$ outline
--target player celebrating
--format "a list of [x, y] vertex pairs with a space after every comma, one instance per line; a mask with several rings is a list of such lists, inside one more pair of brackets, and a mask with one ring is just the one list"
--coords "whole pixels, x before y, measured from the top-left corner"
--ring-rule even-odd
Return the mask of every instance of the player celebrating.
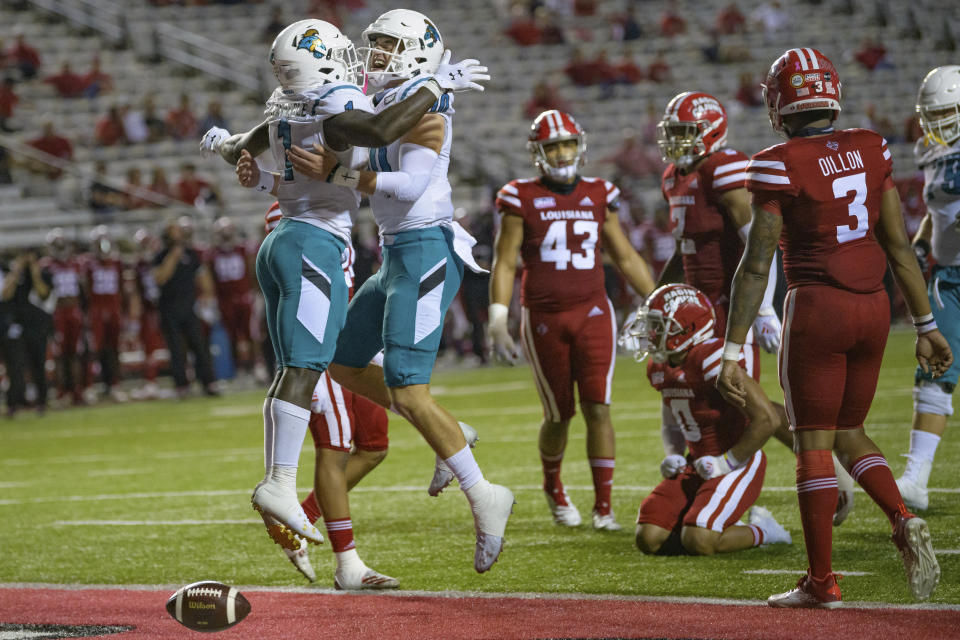
[[[632, 348], [638, 362], [652, 354], [646, 373], [651, 383], [662, 395], [662, 435], [666, 456], [659, 467], [664, 479], [642, 503], [637, 518], [636, 545], [645, 554], [676, 554], [683, 550], [696, 556], [736, 551], [764, 544], [793, 542], [790, 536], [764, 507], [752, 507], [747, 526], [736, 524], [761, 492], [766, 466], [762, 445], [786, 417], [769, 401], [759, 384], [745, 375], [746, 405], [741, 411], [726, 403], [712, 384], [719, 373], [723, 342], [714, 337], [716, 322], [712, 306], [704, 293], [686, 284], [668, 284], [654, 291], [625, 330], [621, 343]], [[748, 366], [743, 353], [737, 364]], [[689, 449], [689, 459], [683, 455]]]
[[[928, 286], [928, 296], [934, 317], [954, 352], [960, 352], [960, 223], [960, 191], [957, 184], [957, 164], [960, 160], [960, 66], [951, 65], [936, 68], [929, 72], [921, 85], [916, 107], [925, 136], [915, 144], [915, 157], [924, 174], [925, 185], [924, 194], [927, 212], [913, 242], [914, 249], [925, 264], [928, 253], [935, 262]], [[925, 510], [928, 505], [927, 485], [935, 452], [946, 427], [947, 416], [953, 415], [952, 397], [960, 372], [960, 361], [956, 361], [944, 374], [937, 376], [918, 368], [915, 376], [913, 420], [907, 466], [897, 483], [905, 503], [910, 509]]]
[[619, 530], [610, 502], [615, 459], [615, 437], [610, 415], [610, 401], [616, 349], [616, 320], [612, 304], [605, 294], [601, 251], [604, 247], [637, 294], [646, 295], [654, 289], [648, 266], [630, 245], [617, 216], [619, 189], [607, 180], [580, 176], [586, 149], [585, 133], [569, 114], [555, 110], [542, 112], [532, 124], [528, 145], [540, 178], [513, 180], [499, 190], [495, 203], [503, 218], [496, 241], [490, 286], [489, 331], [496, 353], [511, 362], [519, 357], [507, 327], [508, 310], [513, 291], [518, 256], [522, 256], [521, 319], [522, 344], [533, 371], [544, 412], [538, 444], [544, 477], [544, 492], [555, 523], [565, 526], [579, 526], [582, 517], [563, 487], [560, 475], [570, 421], [575, 412], [574, 383], [578, 388], [587, 434], [587, 454], [593, 477], [595, 497], [592, 513], [594, 529]]
[[[340, 182], [307, 180], [294, 169], [287, 152], [294, 146], [319, 142], [335, 150], [338, 160], [348, 167], [356, 166], [354, 145], [385, 146], [406, 133], [446, 91], [472, 86], [472, 64], [444, 65], [436, 76], [424, 77], [405, 99], [375, 115], [358, 85], [363, 69], [353, 45], [334, 25], [318, 20], [303, 20], [289, 26], [276, 37], [269, 56], [280, 85], [267, 104], [267, 120], [250, 132], [227, 138], [228, 132], [214, 128], [206, 133], [200, 146], [237, 164], [238, 177], [243, 185], [277, 194], [284, 217], [265, 240], [257, 256], [257, 276], [265, 297], [269, 332], [281, 366], [264, 405], [266, 475], [252, 495], [253, 506], [263, 514], [272, 537], [285, 548], [300, 548], [293, 533], [319, 544], [322, 534], [311, 524], [296, 497], [296, 469], [309, 418], [312, 392], [332, 357], [346, 316], [347, 290], [340, 266], [342, 253], [349, 241], [352, 218], [359, 205], [359, 196]], [[341, 451], [322, 449], [315, 485], [337, 558], [336, 585], [346, 589], [383, 588], [382, 576], [362, 563], [355, 549]], [[260, 170], [253, 157], [270, 147], [280, 174]]]
[[[751, 221], [750, 197], [745, 185], [748, 157], [741, 152], [727, 147], [728, 124], [724, 107], [714, 96], [701, 92], [682, 92], [670, 101], [657, 128], [657, 140], [663, 159], [668, 165], [662, 177], [661, 190], [668, 204], [676, 243], [675, 251], [661, 273], [659, 284], [685, 282], [705, 293], [713, 305], [717, 323], [716, 336], [724, 335], [729, 305], [730, 287], [749, 232]], [[771, 267], [760, 309], [747, 338], [746, 371], [758, 381], [760, 376], [759, 347], [773, 354], [779, 346], [781, 325], [772, 305], [776, 284], [776, 269]], [[835, 459], [841, 493], [834, 522], [838, 526], [853, 507], [853, 481]], [[793, 450], [793, 437], [785, 425], [774, 434], [784, 444]]]
[[[447, 176], [452, 144], [453, 95], [446, 93], [430, 109], [405, 136], [387, 145], [370, 145], [368, 171], [355, 171], [336, 162], [331, 153], [314, 154], [296, 147], [290, 153], [295, 168], [319, 180], [349, 186], [369, 195], [374, 218], [379, 226], [384, 256], [382, 268], [363, 284], [352, 301], [330, 373], [341, 384], [385, 406], [391, 406], [415, 426], [438, 456], [430, 493], [438, 493], [455, 475], [473, 510], [476, 533], [474, 568], [481, 573], [490, 569], [502, 550], [504, 532], [514, 501], [509, 489], [486, 481], [473, 456], [463, 428], [430, 394], [429, 383], [440, 340], [444, 316], [460, 286], [464, 265], [479, 270], [469, 250], [475, 241], [453, 220], [451, 189]], [[379, 92], [372, 99], [380, 115], [427, 83], [432, 73], [440, 77], [449, 57], [437, 27], [422, 13], [400, 9], [381, 14], [364, 32], [368, 85]], [[383, 368], [368, 363], [379, 350], [384, 349]], [[478, 80], [488, 78], [475, 61], [464, 61], [475, 66]], [[461, 88], [483, 89], [472, 81]]]
[[898, 195], [891, 178], [892, 161], [885, 139], [864, 129], [835, 130], [833, 124], [840, 110], [841, 83], [834, 65], [815, 48], [789, 49], [773, 63], [762, 86], [771, 124], [789, 140], [754, 155], [747, 168], [747, 187], [752, 196], [753, 220], [745, 254], [735, 276], [718, 388], [731, 403], [743, 405], [746, 384], [737, 360], [762, 298], [771, 259], [780, 239], [788, 288], [779, 368], [787, 414], [797, 439], [797, 491], [810, 569], [794, 590], [768, 598], [771, 606], [831, 608], [841, 606], [841, 593], [831, 566], [832, 537], [831, 516], [837, 501], [837, 485], [830, 450], [846, 455], [852, 476], [885, 513], [893, 529], [893, 540], [902, 555], [911, 591], [919, 599], [927, 599], [937, 584], [940, 573], [926, 522], [907, 511], [884, 456], [862, 428], [875, 391], [889, 327], [889, 304], [882, 282], [888, 263], [918, 328], [916, 355], [923, 370], [941, 376], [953, 361], [949, 346], [938, 330], [924, 291], [923, 279], [905, 233]]

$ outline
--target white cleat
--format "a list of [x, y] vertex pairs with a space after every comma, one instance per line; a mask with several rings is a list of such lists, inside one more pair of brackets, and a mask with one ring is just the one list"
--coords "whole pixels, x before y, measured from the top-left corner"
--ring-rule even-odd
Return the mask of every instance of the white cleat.
[[477, 573], [483, 573], [490, 569], [498, 559], [503, 547], [503, 538], [507, 522], [512, 512], [515, 502], [513, 493], [507, 488], [500, 485], [487, 483], [487, 490], [484, 495], [470, 504], [474, 516], [476, 535], [476, 542], [474, 566]]
[[908, 456], [907, 466], [902, 476], [895, 481], [905, 504], [910, 510], [923, 511], [929, 507], [929, 501], [927, 485], [932, 467], [932, 461], [915, 461], [913, 457]]
[[777, 522], [770, 511], [763, 507], [759, 506], [753, 506], [750, 510], [748, 516], [748, 522], [757, 527], [764, 533], [764, 545], [780, 543], [792, 544], [792, 538], [789, 532]]
[[615, 516], [612, 510], [607, 514], [599, 514], [595, 509], [592, 513], [593, 527], [595, 530], [608, 531], [618, 531], [622, 530], [622, 526], [615, 520]]
[[399, 586], [398, 580], [392, 577], [384, 575], [372, 569], [362, 565], [363, 570], [358, 572], [343, 572], [338, 568], [335, 573], [334, 582], [334, 586], [336, 590], [374, 590], [393, 589]]
[[297, 499], [295, 490], [291, 492], [275, 481], [265, 480], [260, 482], [255, 489], [251, 498], [252, 507], [262, 515], [272, 539], [285, 548], [298, 549], [299, 543], [294, 547], [279, 540], [271, 529], [273, 524], [278, 524], [282, 527], [314, 544], [323, 544], [323, 537], [319, 530], [310, 522]]
[[854, 482], [851, 476], [839, 461], [834, 453], [833, 458], [834, 468], [837, 479], [838, 487], [838, 503], [833, 518], [833, 526], [840, 526], [852, 511], [854, 502]]
[[895, 523], [892, 539], [901, 554], [911, 592], [915, 598], [922, 601], [928, 599], [938, 584], [941, 572], [932, 547], [928, 525], [923, 519], [916, 517], [904, 518], [898, 515]]
[[569, 527], [575, 527], [580, 525], [582, 521], [580, 513], [569, 497], [564, 488], [562, 498], [566, 504], [558, 504], [550, 493], [545, 493], [545, 497], [552, 514], [554, 523], [558, 525]]
[[[454, 479], [454, 474], [438, 455], [436, 459], [435, 471], [428, 489], [428, 494], [434, 497], [438, 496]], [[470, 448], [474, 448], [478, 439], [478, 433], [474, 428], [463, 422], [458, 422], [467, 444]]]
[[811, 608], [830, 609], [842, 607], [842, 595], [836, 582], [837, 576], [833, 575], [829, 581], [829, 587], [820, 589], [820, 593], [816, 593], [817, 589], [809, 576], [803, 576], [799, 581], [796, 588], [790, 591], [770, 596], [767, 601], [769, 606], [777, 608]]
[[295, 568], [311, 582], [316, 582], [316, 574], [310, 562], [308, 551], [309, 546], [305, 538], [297, 538], [300, 542], [300, 548], [296, 550], [292, 550], [285, 548], [283, 550], [287, 557], [291, 562]]

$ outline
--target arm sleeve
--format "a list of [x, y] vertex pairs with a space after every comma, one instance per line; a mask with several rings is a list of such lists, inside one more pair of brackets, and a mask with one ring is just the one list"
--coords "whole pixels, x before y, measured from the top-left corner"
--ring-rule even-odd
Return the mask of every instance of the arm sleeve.
[[661, 405], [662, 411], [662, 424], [661, 433], [664, 449], [667, 456], [672, 454], [683, 455], [686, 449], [686, 442], [679, 424], [671, 411], [664, 401]]
[[399, 152], [400, 162], [400, 170], [395, 172], [383, 172], [377, 173], [375, 191], [377, 195], [392, 197], [405, 202], [414, 202], [422, 196], [428, 186], [433, 169], [439, 156], [435, 151], [422, 146], [410, 143], [401, 145]]

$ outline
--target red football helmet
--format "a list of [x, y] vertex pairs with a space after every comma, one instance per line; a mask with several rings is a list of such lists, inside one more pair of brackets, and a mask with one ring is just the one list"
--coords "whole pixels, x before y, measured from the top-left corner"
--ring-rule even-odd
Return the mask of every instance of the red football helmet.
[[662, 118], [657, 127], [657, 142], [664, 162], [676, 164], [679, 168], [686, 168], [701, 158], [726, 146], [727, 132], [727, 117], [724, 107], [714, 96], [700, 92], [684, 92], [674, 97], [668, 104]]
[[713, 337], [715, 321], [712, 305], [706, 295], [694, 287], [684, 284], [669, 284], [656, 289], [638, 310], [635, 319], [625, 327], [623, 332], [637, 341], [631, 345], [629, 339], [623, 340], [624, 346], [633, 346], [636, 361], [641, 361], [650, 353], [654, 362], [665, 362], [670, 355], [682, 353], [694, 346]]
[[815, 48], [795, 48], [788, 50], [773, 63], [762, 85], [763, 96], [766, 104], [771, 125], [776, 132], [784, 134], [782, 116], [809, 110], [834, 110], [834, 119], [841, 110], [841, 84], [839, 76], [832, 62]]
[[[533, 157], [533, 162], [541, 174], [563, 182], [569, 181], [574, 177], [585, 162], [586, 144], [586, 134], [572, 116], [559, 110], [550, 110], [540, 113], [533, 122], [528, 140], [528, 147]], [[571, 139], [577, 141], [577, 152], [572, 162], [560, 167], [553, 166], [547, 159], [544, 149], [546, 145]]]

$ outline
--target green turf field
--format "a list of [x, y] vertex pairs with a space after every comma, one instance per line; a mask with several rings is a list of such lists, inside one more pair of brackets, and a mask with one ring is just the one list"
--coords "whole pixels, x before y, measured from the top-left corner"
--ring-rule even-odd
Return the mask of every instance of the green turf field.
[[[795, 575], [744, 572], [757, 570], [802, 572], [806, 566], [795, 494], [793, 455], [779, 443], [769, 442], [766, 487], [759, 500], [793, 533], [794, 543], [710, 558], [645, 558], [633, 547], [633, 523], [640, 501], [658, 480], [662, 448], [659, 431], [659, 399], [646, 381], [642, 367], [623, 357], [618, 364], [613, 402], [618, 451], [613, 504], [624, 531], [598, 534], [587, 525], [571, 531], [553, 526], [540, 488], [541, 474], [536, 442], [541, 410], [526, 367], [440, 372], [434, 376], [434, 392], [449, 410], [478, 429], [481, 438], [475, 453], [487, 477], [514, 489], [518, 503], [507, 530], [507, 544], [498, 564], [484, 576], [473, 572], [473, 527], [466, 501], [454, 487], [436, 499], [426, 496], [434, 456], [409, 424], [392, 418], [390, 456], [351, 493], [358, 548], [369, 566], [399, 578], [404, 589], [659, 595], [758, 598], [793, 587]], [[0, 582], [177, 584], [210, 578], [239, 585], [306, 585], [267, 535], [249, 503], [250, 490], [262, 476], [261, 392], [249, 392], [213, 400], [165, 401], [56, 412], [40, 418], [28, 414], [0, 424]], [[889, 539], [890, 527], [879, 509], [859, 490], [854, 511], [835, 536], [835, 570], [867, 573], [848, 577], [841, 583], [845, 600], [911, 602], [899, 560]], [[867, 430], [888, 456], [896, 476], [902, 471], [911, 413], [912, 333], [893, 332]], [[952, 470], [960, 459], [960, 440], [948, 437], [940, 447], [932, 479], [931, 507], [927, 513], [944, 576], [932, 602], [960, 603], [960, 509], [956, 508], [960, 481]], [[584, 449], [583, 425], [577, 417], [572, 427], [563, 475], [568, 492], [587, 517], [593, 496]], [[328, 545], [312, 549], [320, 587], [332, 587], [333, 562]], [[781, 400], [773, 356], [764, 356], [764, 385], [773, 398]], [[301, 462], [300, 486], [306, 491], [312, 479], [312, 447], [308, 441]]]

